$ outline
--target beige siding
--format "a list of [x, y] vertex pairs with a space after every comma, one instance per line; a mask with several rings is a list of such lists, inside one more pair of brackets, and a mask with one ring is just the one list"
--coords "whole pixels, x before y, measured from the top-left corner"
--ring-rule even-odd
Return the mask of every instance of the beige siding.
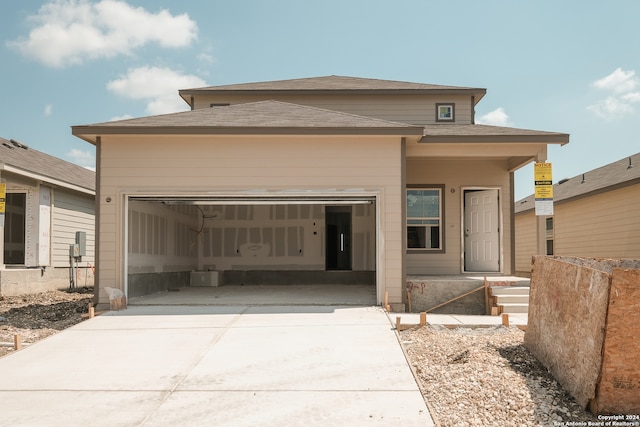
[[432, 124], [436, 122], [436, 103], [455, 103], [455, 124], [468, 124], [472, 122], [473, 109], [470, 96], [452, 95], [447, 96], [439, 95], [349, 95], [306, 95], [302, 96], [269, 94], [261, 96], [255, 95], [222, 96], [214, 97], [203, 95], [196, 98], [195, 109], [209, 108], [212, 103], [225, 104], [235, 104], [268, 100], [274, 100], [310, 106], [353, 114], [418, 125]]
[[407, 253], [407, 275], [432, 275], [459, 274], [463, 271], [462, 224], [463, 190], [474, 188], [499, 188], [502, 226], [501, 231], [501, 267], [504, 273], [510, 274], [511, 256], [509, 209], [511, 203], [509, 187], [509, 173], [506, 161], [494, 160], [456, 160], [411, 158], [407, 160], [407, 185], [444, 185], [444, 239], [445, 253]]
[[52, 199], [52, 241], [51, 253], [54, 267], [62, 267], [69, 266], [69, 246], [75, 243], [76, 232], [86, 232], [86, 255], [82, 257], [82, 267], [89, 263], [95, 265], [94, 251], [95, 247], [95, 204], [93, 196], [90, 196], [67, 192], [59, 189], [54, 189]]
[[528, 211], [523, 213], [515, 215], [515, 242], [516, 274], [526, 276], [530, 275], [532, 266], [531, 264], [532, 256], [536, 254], [537, 250], [537, 220], [534, 211]]
[[[169, 136], [103, 136], [101, 148], [100, 207], [101, 218], [100, 241], [100, 273], [101, 289], [106, 286], [123, 288], [125, 267], [121, 261], [124, 256], [124, 200], [127, 195], [175, 195], [238, 194], [256, 190], [339, 193], [346, 191], [378, 194], [379, 222], [381, 226], [377, 237], [384, 254], [378, 261], [378, 297], [388, 289], [391, 302], [401, 302], [402, 262], [400, 251], [404, 227], [401, 216], [402, 200], [401, 181], [401, 141], [399, 137], [373, 137], [257, 136], [253, 137]], [[102, 302], [106, 302], [106, 293], [100, 296]]]
[[555, 234], [554, 251], [556, 255], [588, 257], [623, 258], [640, 258], [640, 198], [640, 185], [635, 185], [608, 192], [564, 203], [558, 203], [554, 208], [554, 230]]

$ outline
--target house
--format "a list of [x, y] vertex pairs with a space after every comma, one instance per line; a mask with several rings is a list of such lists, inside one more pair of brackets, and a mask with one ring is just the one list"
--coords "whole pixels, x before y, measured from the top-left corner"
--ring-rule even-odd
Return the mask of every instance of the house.
[[[288, 282], [301, 283], [369, 283], [375, 287], [378, 303], [387, 302], [395, 309], [403, 309], [407, 301], [406, 284], [407, 275], [459, 275], [465, 273], [511, 274], [514, 270], [513, 223], [513, 171], [533, 161], [546, 161], [547, 144], [567, 144], [568, 134], [474, 124], [475, 106], [485, 96], [485, 89], [336, 76], [216, 86], [178, 91], [192, 111], [72, 127], [72, 134], [96, 145], [98, 174], [97, 275], [99, 287], [121, 288], [130, 298], [188, 283], [191, 271], [216, 271], [222, 283]], [[108, 294], [99, 292], [99, 304], [108, 304]]]
[[[546, 254], [551, 255], [594, 258], [640, 259], [640, 166], [640, 153], [628, 157], [568, 179], [563, 179], [553, 186], [554, 206], [553, 216], [546, 217]], [[536, 252], [535, 199], [532, 195], [515, 203], [516, 257], [516, 272], [521, 275], [529, 275], [531, 271], [531, 258]]]
[[[69, 288], [71, 284], [78, 286], [93, 286], [95, 212], [95, 172], [36, 150], [18, 141], [0, 138], [0, 211], [0, 232], [2, 249], [0, 253], [0, 295], [17, 295], [64, 288]], [[76, 235], [83, 238], [83, 255], [70, 259], [70, 246], [76, 243]]]

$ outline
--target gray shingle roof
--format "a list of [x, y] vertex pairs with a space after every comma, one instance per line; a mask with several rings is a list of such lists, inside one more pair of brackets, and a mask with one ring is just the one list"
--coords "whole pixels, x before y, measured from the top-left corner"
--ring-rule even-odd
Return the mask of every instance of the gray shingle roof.
[[251, 91], [263, 92], [268, 91], [274, 91], [281, 92], [285, 91], [306, 92], [333, 92], [337, 91], [358, 92], [404, 92], [418, 93], [422, 91], [432, 92], [437, 91], [470, 91], [484, 94], [487, 89], [406, 82], [332, 75], [328, 76], [272, 81], [214, 86], [181, 90], [179, 94], [184, 95], [192, 93]]
[[267, 133], [306, 134], [326, 133], [333, 134], [382, 134], [405, 135], [422, 135], [422, 127], [323, 109], [276, 101], [261, 101], [257, 102], [202, 109], [170, 114], [145, 117], [73, 127], [73, 134], [77, 136], [83, 135], [140, 133], [191, 134], [262, 134]]
[[80, 166], [55, 157], [26, 146], [21, 146], [3, 138], [0, 138], [0, 168], [3, 169], [9, 166], [15, 169], [37, 175], [41, 177], [43, 181], [49, 182], [56, 181], [83, 188], [92, 192], [95, 191], [95, 172]]
[[569, 142], [569, 134], [535, 130], [474, 124], [463, 125], [461, 124], [441, 124], [425, 125], [425, 135], [420, 142], [456, 142], [454, 140], [472, 136], [475, 142], [547, 142], [564, 144]]
[[[640, 152], [631, 156], [593, 170], [584, 173], [568, 179], [561, 179], [558, 183], [553, 186], [553, 190], [554, 202], [560, 202], [589, 195], [611, 190], [629, 185], [640, 184]], [[535, 198], [533, 194], [515, 203], [515, 212], [517, 213], [529, 210], [535, 207]], [[633, 167], [629, 168], [630, 160]]]

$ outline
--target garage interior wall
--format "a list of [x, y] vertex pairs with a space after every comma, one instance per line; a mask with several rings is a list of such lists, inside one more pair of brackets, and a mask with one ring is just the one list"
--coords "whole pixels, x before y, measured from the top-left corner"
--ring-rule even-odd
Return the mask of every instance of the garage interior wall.
[[[200, 269], [209, 270], [294, 269], [325, 270], [325, 205], [289, 204], [288, 205], [202, 206], [204, 224], [200, 237], [201, 249], [199, 259]], [[353, 259], [353, 271], [375, 270], [375, 207], [371, 205], [354, 205], [352, 219]]]
[[[188, 273], [193, 270], [230, 271], [272, 270], [287, 271], [296, 270], [325, 271], [325, 206], [316, 204], [240, 205], [178, 205], [133, 200], [129, 202], [128, 223], [128, 254], [129, 296], [137, 296], [164, 290], [168, 288], [188, 285]], [[358, 204], [352, 206], [352, 271], [375, 271], [376, 256], [375, 237], [375, 204]]]

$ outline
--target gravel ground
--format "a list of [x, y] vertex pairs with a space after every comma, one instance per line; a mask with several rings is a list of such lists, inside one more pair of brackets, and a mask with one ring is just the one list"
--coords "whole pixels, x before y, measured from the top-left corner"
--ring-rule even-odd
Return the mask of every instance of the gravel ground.
[[22, 344], [26, 346], [56, 333], [64, 329], [82, 321], [82, 314], [88, 312], [88, 307], [93, 298], [93, 288], [78, 288], [71, 292], [60, 291], [54, 291], [42, 293], [9, 297], [0, 296], [0, 357], [13, 352], [14, 336], [20, 335]]
[[449, 329], [439, 326], [428, 325], [424, 327], [410, 329], [400, 332], [400, 338], [423, 391], [423, 395], [437, 424], [443, 427], [456, 426], [552, 426], [585, 425], [598, 419], [580, 407], [523, 345], [524, 332], [516, 327], [466, 328]]

